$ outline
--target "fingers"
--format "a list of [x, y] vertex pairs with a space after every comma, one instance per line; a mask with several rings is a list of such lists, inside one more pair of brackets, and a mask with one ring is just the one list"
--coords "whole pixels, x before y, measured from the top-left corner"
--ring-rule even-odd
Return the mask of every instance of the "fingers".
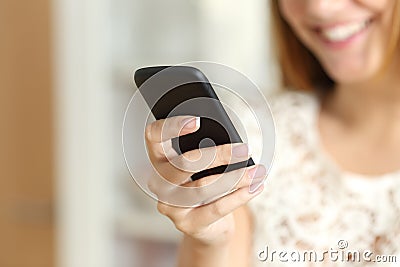
[[[227, 144], [219, 146], [190, 151], [176, 157], [170, 157], [163, 161], [159, 161], [154, 166], [162, 177], [163, 178], [176, 185], [183, 185], [190, 181], [191, 174], [218, 166], [242, 162], [249, 159], [249, 150], [247, 144]], [[210, 183], [218, 179], [222, 175], [214, 175], [197, 180], [197, 184], [192, 182], [189, 186], [201, 187], [202, 185]], [[238, 180], [246, 169], [240, 169], [222, 174], [225, 176], [229, 176], [231, 181]], [[165, 157], [165, 151], [161, 152]], [[157, 182], [157, 180], [152, 182]]]
[[202, 178], [198, 180], [187, 183], [183, 186], [188, 187], [197, 187], [199, 188], [204, 187], [213, 183], [219, 179], [223, 179], [229, 181], [237, 181], [239, 182], [235, 185], [235, 189], [239, 189], [243, 187], [247, 187], [254, 192], [254, 187], [264, 180], [266, 173], [266, 169], [262, 164], [253, 166], [228, 172], [223, 174], [217, 174]]
[[[236, 186], [237, 189], [215, 201], [205, 205], [192, 208], [188, 207], [178, 207], [165, 204], [160, 201], [158, 203], [157, 208], [160, 213], [171, 219], [177, 229], [182, 232], [191, 236], [196, 237], [208, 235], [212, 236], [213, 234], [212, 226], [218, 221], [230, 214], [240, 207], [247, 203], [262, 192], [264, 188], [263, 183], [266, 173], [266, 168], [261, 165], [256, 165], [245, 169], [237, 170], [224, 174], [226, 179], [230, 179], [236, 175], [243, 175], [240, 181]], [[203, 178], [199, 180], [189, 183], [184, 186], [193, 186], [200, 187], [211, 183], [218, 179], [217, 175]], [[256, 189], [252, 189], [254, 184]]]
[[209, 225], [219, 220], [232, 212], [241, 206], [244, 205], [253, 198], [263, 191], [265, 185], [260, 185], [256, 191], [250, 192], [247, 186], [239, 189], [209, 204], [194, 209], [190, 215], [198, 225], [194, 227], [199, 227]]
[[184, 233], [196, 233], [199, 229], [203, 229], [231, 213], [238, 208], [244, 205], [263, 191], [264, 187], [262, 184], [253, 192], [249, 191], [248, 187], [243, 187], [209, 204], [194, 208], [184, 208], [171, 206], [158, 201], [157, 209], [160, 213], [170, 218], [173, 222], [178, 230]]
[[191, 174], [210, 168], [244, 161], [250, 158], [250, 154], [249, 147], [245, 144], [228, 144], [215, 147], [206, 148], [189, 151], [181, 155], [177, 155], [176, 151], [172, 148], [171, 138], [191, 133], [199, 129], [200, 118], [191, 116], [177, 116], [162, 120], [158, 120], [150, 124], [146, 128], [146, 141], [148, 148], [149, 156], [152, 162], [158, 161], [165, 162], [167, 159], [173, 166], [182, 171]]
[[146, 127], [145, 134], [146, 140], [147, 142], [160, 143], [167, 140], [183, 135], [191, 133], [199, 129], [200, 125], [200, 118], [191, 116], [176, 116], [165, 119], [158, 120], [150, 124]]
[[183, 154], [171, 159], [171, 163], [176, 167], [185, 172], [194, 173], [207, 169], [223, 165], [231, 164], [241, 162], [250, 159], [250, 152], [249, 148], [247, 144], [237, 144], [227, 144], [214, 147], [205, 148], [189, 151]]
[[161, 200], [171, 199], [179, 197], [181, 199], [186, 199], [187, 203], [193, 203], [193, 205], [198, 205], [195, 203], [207, 203], [217, 198], [224, 196], [233, 191], [238, 189], [245, 188], [250, 192], [254, 192], [264, 181], [266, 174], [266, 168], [262, 165], [258, 165], [232, 171], [226, 173], [209, 176], [198, 180], [185, 183], [183, 186], [173, 186], [169, 183], [167, 184], [163, 183], [158, 179], [154, 179], [149, 186], [150, 190]]
[[[153, 167], [157, 170], [158, 175], [149, 179], [148, 184], [150, 190], [154, 193], [159, 197], [166, 194], [161, 191], [167, 191], [167, 193], [172, 193], [170, 191], [172, 187], [181, 185], [191, 181], [191, 175], [178, 169], [172, 165], [168, 162], [159, 162]], [[167, 188], [164, 187], [167, 186]]]

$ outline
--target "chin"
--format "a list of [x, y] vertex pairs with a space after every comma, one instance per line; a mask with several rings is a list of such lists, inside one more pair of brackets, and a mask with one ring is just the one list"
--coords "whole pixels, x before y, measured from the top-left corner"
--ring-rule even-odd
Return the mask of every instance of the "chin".
[[370, 81], [379, 70], [379, 67], [370, 67], [370, 68], [363, 66], [351, 67], [347, 64], [346, 66], [340, 65], [330, 68], [325, 68], [328, 75], [336, 84], [361, 84]]
[[360, 84], [364, 83], [369, 80], [370, 76], [365, 75], [361, 74], [357, 75], [357, 74], [352, 75], [346, 74], [342, 75], [330, 75], [330, 76], [335, 83], [344, 85], [345, 84]]
[[370, 82], [374, 77], [374, 76], [378, 74], [383, 63], [383, 58], [379, 55], [382, 53], [373, 53], [375, 52], [366, 53], [354, 52], [358, 56], [352, 56], [352, 54], [343, 55], [339, 55], [328, 57], [321, 56], [320, 59], [321, 64], [330, 78], [337, 84], [361, 84]]

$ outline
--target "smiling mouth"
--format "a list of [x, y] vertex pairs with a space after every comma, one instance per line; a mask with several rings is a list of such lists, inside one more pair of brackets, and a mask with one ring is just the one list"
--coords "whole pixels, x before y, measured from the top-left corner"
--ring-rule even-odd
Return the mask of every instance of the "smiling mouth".
[[315, 30], [322, 38], [329, 42], [342, 42], [347, 40], [351, 38], [361, 32], [365, 29], [372, 23], [373, 19], [367, 19], [363, 21], [353, 22], [345, 24], [338, 25], [333, 27], [325, 28], [319, 28]]

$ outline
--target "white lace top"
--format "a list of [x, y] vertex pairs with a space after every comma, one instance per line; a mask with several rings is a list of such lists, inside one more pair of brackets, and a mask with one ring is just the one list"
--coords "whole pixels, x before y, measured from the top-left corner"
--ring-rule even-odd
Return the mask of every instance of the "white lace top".
[[[274, 164], [266, 181], [264, 191], [249, 203], [254, 218], [253, 266], [400, 266], [400, 171], [372, 178], [341, 170], [323, 150], [319, 142], [316, 120], [319, 109], [319, 102], [316, 97], [305, 93], [286, 92], [270, 101], [276, 125], [277, 142]], [[397, 262], [393, 263], [396, 259], [390, 255], [397, 256]], [[390, 263], [380, 263], [383, 261], [393, 261]], [[303, 260], [304, 254], [308, 260]], [[357, 256], [362, 257], [359, 262]]]

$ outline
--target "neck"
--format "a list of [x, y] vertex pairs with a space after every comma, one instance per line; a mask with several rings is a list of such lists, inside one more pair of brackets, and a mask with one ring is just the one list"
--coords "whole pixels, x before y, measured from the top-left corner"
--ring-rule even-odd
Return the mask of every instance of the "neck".
[[[325, 103], [326, 110], [332, 115], [348, 125], [355, 125], [372, 124], [377, 123], [381, 124], [386, 122], [393, 123], [400, 120], [400, 77], [393, 72], [390, 72], [394, 75], [387, 75], [378, 79], [362, 83], [354, 84], [346, 84], [338, 85], [333, 92], [327, 99]], [[394, 121], [395, 117], [398, 120]]]

